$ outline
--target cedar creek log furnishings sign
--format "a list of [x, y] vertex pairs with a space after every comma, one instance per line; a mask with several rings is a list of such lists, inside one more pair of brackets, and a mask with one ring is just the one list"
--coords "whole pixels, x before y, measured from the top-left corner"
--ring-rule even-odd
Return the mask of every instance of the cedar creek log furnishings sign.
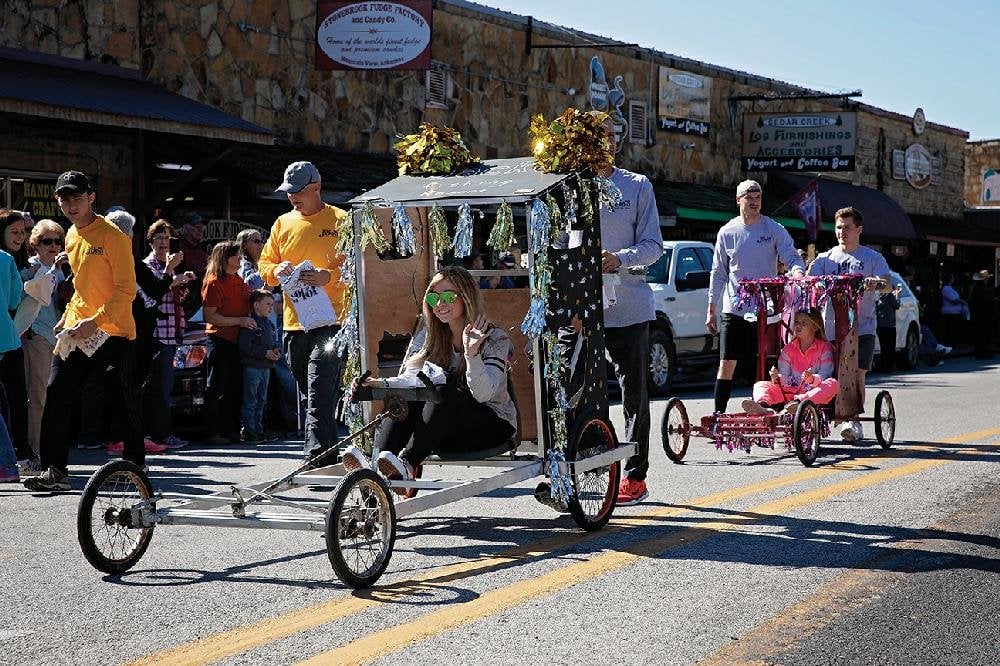
[[742, 170], [747, 171], [853, 171], [855, 167], [855, 151], [857, 132], [857, 117], [855, 112], [817, 112], [813, 113], [789, 113], [745, 114], [743, 126]]

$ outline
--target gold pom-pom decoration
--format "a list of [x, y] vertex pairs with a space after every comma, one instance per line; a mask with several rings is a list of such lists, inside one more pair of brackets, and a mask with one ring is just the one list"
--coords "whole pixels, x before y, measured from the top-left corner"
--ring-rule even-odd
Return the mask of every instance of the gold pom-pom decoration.
[[417, 133], [404, 136], [394, 145], [400, 175], [428, 176], [433, 175], [450, 175], [458, 172], [470, 165], [480, 163], [480, 158], [471, 153], [463, 141], [459, 132], [452, 128], [436, 126], [428, 123], [422, 123]]

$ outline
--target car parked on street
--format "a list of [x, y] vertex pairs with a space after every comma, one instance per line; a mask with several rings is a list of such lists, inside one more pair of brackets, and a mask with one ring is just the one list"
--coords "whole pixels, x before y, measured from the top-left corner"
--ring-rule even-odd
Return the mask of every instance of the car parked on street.
[[710, 243], [698, 241], [663, 241], [664, 252], [658, 261], [647, 268], [646, 279], [653, 291], [657, 318], [650, 327], [650, 370], [649, 393], [654, 396], [664, 396], [669, 394], [675, 381], [680, 377], [701, 372], [718, 365], [719, 337], [709, 333], [705, 322], [709, 292], [709, 281], [714, 248]]

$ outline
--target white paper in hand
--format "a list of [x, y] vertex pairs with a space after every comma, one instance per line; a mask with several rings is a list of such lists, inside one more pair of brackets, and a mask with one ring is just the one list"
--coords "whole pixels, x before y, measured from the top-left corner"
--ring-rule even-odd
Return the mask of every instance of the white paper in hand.
[[87, 338], [81, 339], [75, 338], [70, 335], [69, 329], [64, 329], [57, 334], [56, 339], [56, 344], [53, 350], [53, 355], [58, 355], [61, 359], [66, 360], [71, 353], [77, 349], [83, 352], [86, 356], [91, 357], [103, 344], [110, 336], [104, 331], [99, 329], [93, 334]]
[[338, 320], [332, 304], [326, 292], [323, 288], [304, 283], [299, 279], [303, 270], [315, 270], [310, 261], [306, 260], [294, 268], [292, 273], [281, 281], [282, 291], [295, 311], [299, 322], [305, 331], [336, 324]]

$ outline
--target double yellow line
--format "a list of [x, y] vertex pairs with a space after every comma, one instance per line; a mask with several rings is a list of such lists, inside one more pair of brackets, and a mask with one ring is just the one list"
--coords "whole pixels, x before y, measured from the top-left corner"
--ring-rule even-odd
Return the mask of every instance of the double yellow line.
[[[738, 524], [750, 524], [787, 511], [946, 464], [952, 458], [920, 460], [764, 503], [732, 519], [712, 522], [634, 544], [626, 551], [607, 552], [485, 594], [471, 601], [427, 614], [409, 622], [366, 636], [303, 662], [309, 664], [336, 664], [363, 663], [397, 651], [415, 643], [520, 604], [625, 567], [641, 559], [707, 538]], [[483, 574], [523, 561], [551, 556], [551, 552], [608, 535], [607, 531], [595, 533], [562, 534], [490, 557], [462, 562], [371, 591], [368, 597], [349, 597], [318, 604], [251, 625], [187, 643], [137, 660], [131, 664], [208, 664], [355, 614], [382, 602], [408, 597], [419, 591], [447, 587], [452, 581]], [[866, 460], [840, 462], [709, 495], [688, 502], [682, 507], [666, 507], [615, 520], [612, 531], [644, 526], [699, 508], [715, 507], [724, 502], [831, 475], [841, 471], [856, 471], [868, 467]], [[968, 434], [945, 442], [952, 444], [971, 441], [1000, 433], [1000, 428]], [[909, 451], [935, 447], [911, 447]]]

